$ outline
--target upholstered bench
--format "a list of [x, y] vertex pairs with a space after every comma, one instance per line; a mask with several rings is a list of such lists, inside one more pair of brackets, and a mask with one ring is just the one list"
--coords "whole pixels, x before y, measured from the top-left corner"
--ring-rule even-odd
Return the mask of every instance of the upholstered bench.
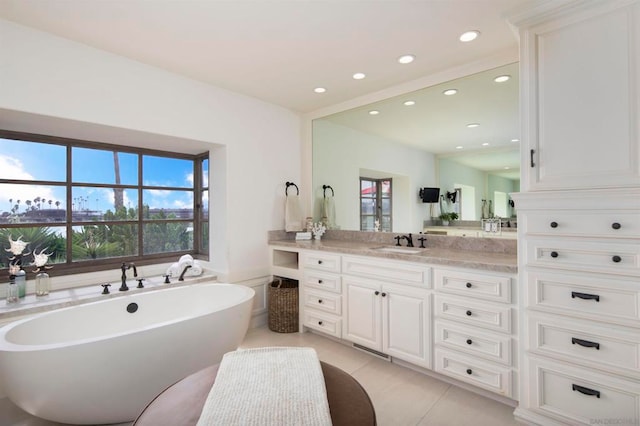
[[[189, 426], [196, 425], [205, 402], [216, 377], [218, 366], [212, 366], [195, 373], [169, 387], [159, 395], [149, 404], [135, 421], [133, 426]], [[329, 364], [321, 362], [326, 387], [331, 419], [334, 426], [372, 426], [376, 425], [375, 411], [369, 396], [359, 383], [351, 376], [345, 372]]]

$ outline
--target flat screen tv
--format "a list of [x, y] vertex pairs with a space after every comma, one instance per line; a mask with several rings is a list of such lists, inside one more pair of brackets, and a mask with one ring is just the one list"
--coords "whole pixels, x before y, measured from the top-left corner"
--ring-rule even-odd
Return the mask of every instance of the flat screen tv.
[[419, 194], [421, 198], [423, 203], [434, 203], [439, 201], [440, 188], [432, 188], [426, 187], [420, 189], [420, 193]]

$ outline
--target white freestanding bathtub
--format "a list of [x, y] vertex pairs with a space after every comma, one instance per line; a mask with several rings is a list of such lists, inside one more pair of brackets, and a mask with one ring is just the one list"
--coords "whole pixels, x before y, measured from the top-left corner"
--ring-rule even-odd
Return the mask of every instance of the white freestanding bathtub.
[[168, 287], [162, 290], [128, 295], [43, 313], [0, 328], [0, 378], [10, 400], [24, 410], [38, 417], [63, 423], [96, 425], [132, 421], [156, 395], [178, 380], [209, 365], [219, 363], [224, 353], [235, 350], [244, 338], [250, 320], [254, 290], [236, 284], [204, 283], [180, 287]]

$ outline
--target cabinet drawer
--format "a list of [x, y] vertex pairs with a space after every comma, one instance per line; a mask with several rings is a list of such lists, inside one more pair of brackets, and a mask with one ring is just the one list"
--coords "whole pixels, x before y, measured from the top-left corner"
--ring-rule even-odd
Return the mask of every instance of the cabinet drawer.
[[382, 260], [377, 258], [370, 258], [343, 256], [342, 261], [342, 270], [344, 274], [376, 279], [385, 281], [430, 288], [431, 284], [430, 278], [431, 272], [431, 268], [427, 266], [407, 262]]
[[628, 375], [640, 376], [640, 332], [636, 330], [631, 331], [626, 329], [600, 326], [591, 321], [568, 320], [549, 315], [532, 315], [529, 321], [529, 345], [532, 351], [551, 356], [555, 356], [570, 362], [582, 362], [594, 368], [602, 369]]
[[512, 397], [512, 369], [480, 361], [471, 357], [460, 355], [454, 352], [441, 349], [435, 349], [435, 371], [455, 378], [459, 380], [463, 381], [508, 397]]
[[636, 382], [621, 379], [577, 368], [567, 364], [537, 359], [530, 359], [530, 374], [532, 389], [530, 393], [531, 405], [536, 409], [570, 424], [612, 424], [604, 422], [616, 420], [629, 419], [631, 425], [640, 418], [640, 385]]
[[319, 289], [329, 291], [336, 293], [342, 293], [341, 279], [339, 275], [309, 269], [304, 271], [304, 285], [311, 288]]
[[640, 275], [640, 246], [636, 244], [614, 244], [610, 243], [571, 241], [555, 239], [528, 239], [526, 248], [528, 264], [542, 267], [557, 268], [580, 271], [600, 272], [613, 274], [630, 275]]
[[439, 320], [435, 320], [435, 343], [439, 345], [458, 350], [472, 356], [477, 356], [509, 366], [512, 366], [512, 342], [510, 337], [502, 334], [488, 332], [476, 328], [472, 326], [461, 326], [447, 321]]
[[596, 278], [589, 276], [532, 271], [527, 273], [529, 285], [528, 303], [535, 309], [543, 310], [563, 314], [571, 314], [579, 317], [603, 321], [609, 321], [632, 326], [640, 326], [640, 289], [637, 284], [631, 281], [608, 278]]
[[524, 216], [524, 221], [520, 221], [520, 226], [524, 226], [524, 233], [529, 234], [539, 234], [559, 236], [577, 236], [623, 238], [640, 238], [640, 212], [623, 212], [619, 213], [573, 210], [571, 211], [541, 212], [529, 213]]
[[342, 313], [341, 296], [336, 294], [320, 291], [315, 291], [307, 288], [304, 293], [304, 305], [311, 308], [324, 311], [332, 314], [339, 315]]
[[434, 284], [436, 289], [442, 292], [506, 303], [511, 303], [511, 278], [502, 276], [486, 275], [461, 271], [434, 269]]
[[341, 319], [312, 309], [305, 309], [303, 325], [310, 328], [320, 331], [338, 338], [342, 338], [341, 329], [342, 331]]
[[483, 302], [469, 301], [462, 298], [443, 296], [437, 295], [435, 298], [435, 312], [437, 317], [452, 320], [507, 333], [510, 333], [512, 329], [511, 308], [507, 306], [492, 304], [488, 302]]
[[326, 253], [324, 252], [312, 252], [302, 252], [302, 263], [305, 268], [311, 268], [317, 270], [321, 270], [330, 272], [339, 273], [341, 264], [340, 259], [340, 255]]

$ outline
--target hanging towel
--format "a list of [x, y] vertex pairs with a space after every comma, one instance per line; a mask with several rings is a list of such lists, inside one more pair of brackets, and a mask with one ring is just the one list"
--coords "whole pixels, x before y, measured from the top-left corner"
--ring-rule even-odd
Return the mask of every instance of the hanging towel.
[[303, 230], [303, 220], [302, 209], [301, 211], [299, 196], [291, 194], [286, 196], [285, 213], [285, 232], [298, 232]]
[[432, 218], [439, 218], [439, 217], [441, 213], [440, 202], [435, 202], [437, 203], [430, 203], [430, 211], [431, 209], [430, 216]]
[[317, 354], [313, 348], [297, 347], [269, 347], [239, 350], [225, 354], [220, 365], [216, 379], [207, 398], [200, 417], [196, 426], [229, 425], [259, 426], [266, 425], [293, 426], [328, 426], [332, 425], [323, 374]]
[[325, 225], [327, 229], [334, 229], [336, 224], [335, 223], [335, 212], [334, 197], [324, 197], [323, 202], [323, 209], [322, 216], [327, 219]]

